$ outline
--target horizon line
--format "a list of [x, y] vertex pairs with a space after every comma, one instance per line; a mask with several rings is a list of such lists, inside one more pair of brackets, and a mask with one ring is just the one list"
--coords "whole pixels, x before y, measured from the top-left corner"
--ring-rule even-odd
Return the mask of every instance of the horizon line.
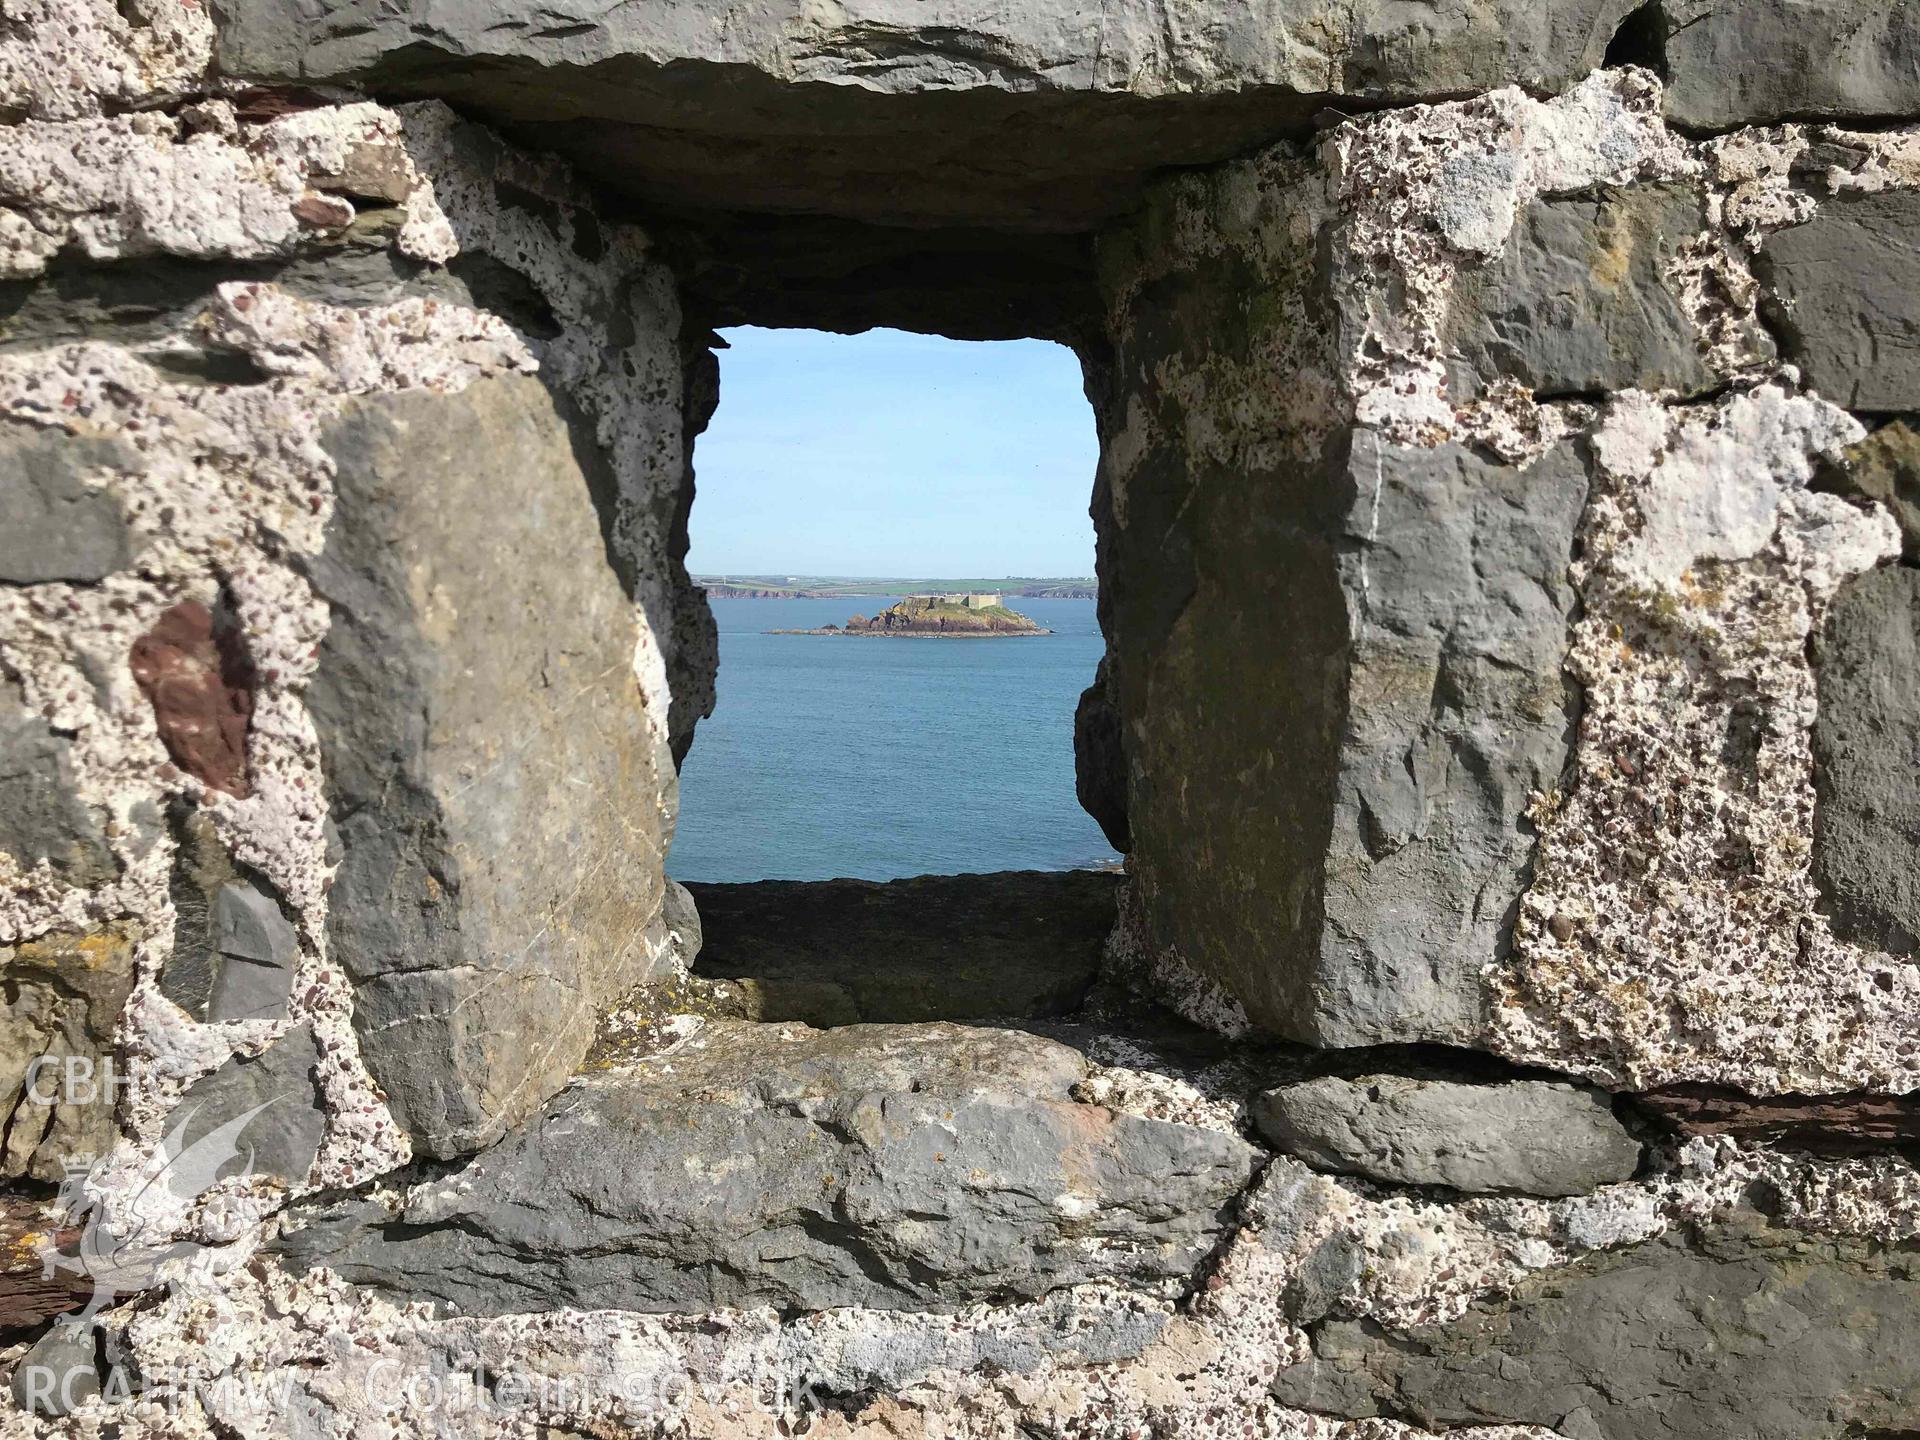
[[1098, 576], [1084, 574], [1005, 574], [995, 578], [983, 572], [942, 574], [935, 572], [919, 574], [857, 574], [850, 572], [819, 572], [763, 570], [689, 571], [691, 579], [725, 581], [740, 579], [763, 580], [890, 580], [951, 579], [1049, 580], [1096, 581]]

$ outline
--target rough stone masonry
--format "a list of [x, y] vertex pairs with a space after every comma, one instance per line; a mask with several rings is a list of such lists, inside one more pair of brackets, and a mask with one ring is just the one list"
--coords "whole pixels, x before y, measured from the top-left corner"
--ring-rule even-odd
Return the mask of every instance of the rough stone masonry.
[[[661, 0], [0, 0], [0, 1430], [25, 1437], [756, 1436], [1570, 1440], [1883, 1440], [1920, 1431], [1920, 795], [1920, 446], [1920, 8], [1906, 0], [1102, 0]], [[697, 436], [718, 402], [713, 329], [741, 322], [1059, 340], [1080, 355], [1102, 442], [1092, 493], [1107, 657], [1080, 710], [1079, 791], [1129, 856], [1123, 884], [989, 874], [879, 888], [670, 886], [678, 768], [714, 702], [715, 630], [684, 568]], [[951, 923], [951, 962], [917, 929], [930, 894]]]

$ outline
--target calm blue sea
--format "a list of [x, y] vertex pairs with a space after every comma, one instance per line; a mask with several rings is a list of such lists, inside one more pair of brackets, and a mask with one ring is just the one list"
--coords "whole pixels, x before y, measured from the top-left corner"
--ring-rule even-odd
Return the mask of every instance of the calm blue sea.
[[1071, 718], [1080, 691], [1091, 681], [1103, 648], [1092, 601], [1020, 599], [1009, 603], [1056, 633], [1049, 636], [1004, 639], [844, 638], [765, 634], [770, 629], [815, 627], [883, 609], [899, 597], [858, 597], [842, 600], [714, 600], [721, 653], [716, 714], [701, 724], [683, 770], [680, 819], [666, 870], [680, 881], [867, 878], [1007, 869], [1070, 869], [1119, 859], [1075, 799]]

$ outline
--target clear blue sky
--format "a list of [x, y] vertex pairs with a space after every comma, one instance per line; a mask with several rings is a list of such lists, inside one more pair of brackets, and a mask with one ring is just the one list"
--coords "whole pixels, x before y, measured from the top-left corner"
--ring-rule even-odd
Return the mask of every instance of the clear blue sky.
[[720, 403], [713, 422], [695, 445], [696, 496], [691, 515], [690, 570], [705, 575], [736, 573], [954, 577], [1091, 575], [1095, 544], [1088, 509], [1097, 454], [1092, 413], [1082, 392], [1079, 363], [1064, 346], [1039, 341], [961, 342], [888, 330], [845, 336], [809, 331], [739, 328], [723, 332], [731, 348], [720, 351]]

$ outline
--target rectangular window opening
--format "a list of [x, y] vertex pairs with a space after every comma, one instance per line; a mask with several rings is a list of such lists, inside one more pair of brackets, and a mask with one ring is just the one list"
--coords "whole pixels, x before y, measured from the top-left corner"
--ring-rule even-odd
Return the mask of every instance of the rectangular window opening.
[[[680, 814], [667, 872], [682, 882], [861, 879], [1016, 870], [1116, 869], [1121, 859], [1075, 796], [1074, 709], [1105, 651], [1095, 604], [1093, 526], [1087, 510], [1098, 447], [1077, 359], [1067, 347], [1039, 340], [977, 342], [886, 330], [850, 335], [743, 327], [723, 334], [720, 405], [697, 445], [689, 569], [708, 592], [720, 639], [716, 713], [701, 723], [682, 770]], [[1017, 633], [1026, 620], [1049, 633]]]

